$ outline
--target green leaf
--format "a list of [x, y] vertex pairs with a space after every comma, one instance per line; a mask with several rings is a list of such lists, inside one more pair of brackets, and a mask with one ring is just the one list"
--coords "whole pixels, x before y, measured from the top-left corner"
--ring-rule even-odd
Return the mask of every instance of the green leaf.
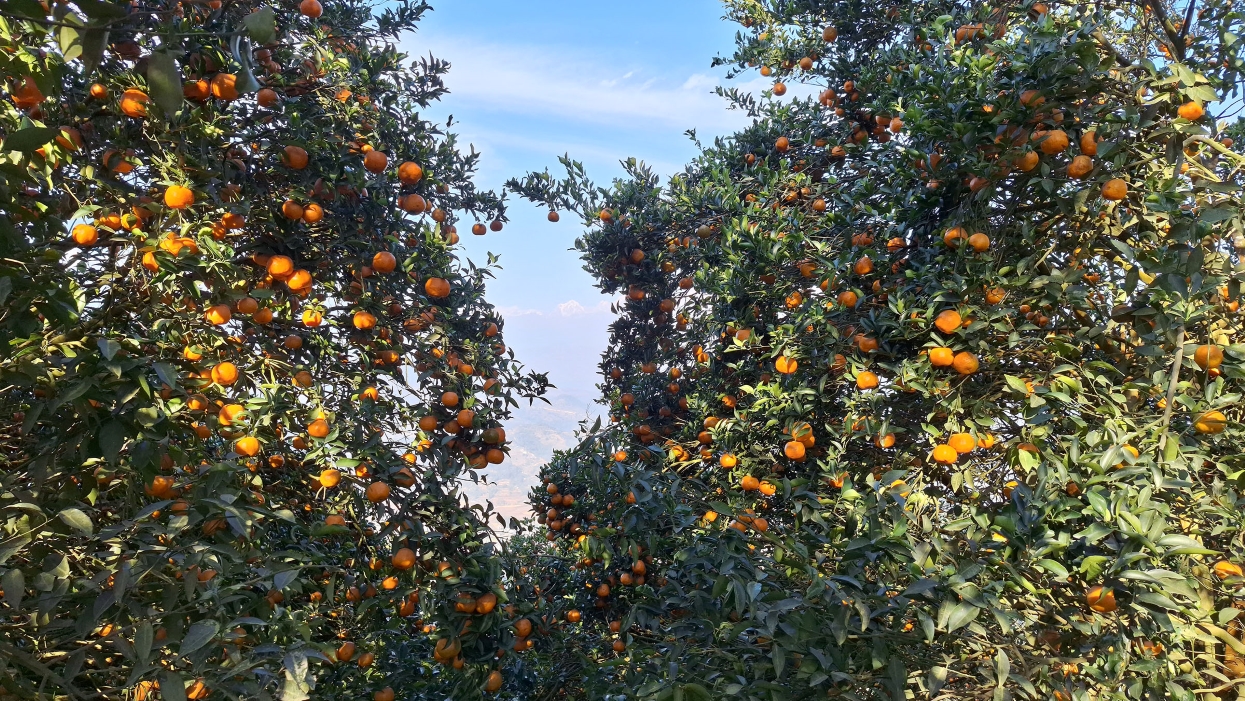
[[123, 424], [114, 420], [102, 426], [98, 435], [98, 441], [104, 458], [115, 464], [126, 439], [126, 430]]
[[93, 525], [90, 519], [84, 512], [79, 509], [70, 507], [63, 510], [58, 514], [59, 518], [68, 525], [86, 535], [91, 535], [93, 532]]
[[0, 586], [3, 590], [3, 600], [14, 610], [20, 610], [20, 606], [24, 593], [25, 584], [23, 574], [21, 570], [15, 568], [8, 571], [0, 580]]
[[58, 133], [58, 129], [51, 127], [36, 127], [32, 126], [16, 131], [6, 138], [3, 143], [4, 148], [9, 151], [19, 151], [25, 153], [31, 153], [53, 141]]
[[147, 70], [147, 77], [153, 100], [164, 112], [167, 116], [171, 117], [177, 113], [183, 102], [183, 90], [181, 76], [176, 62], [171, 54], [162, 51], [153, 53], [148, 57]]
[[166, 670], [160, 674], [160, 690], [161, 698], [165, 701], [186, 701], [185, 688], [185, 682], [179, 674], [172, 671]]
[[188, 655], [210, 643], [218, 635], [221, 626], [216, 620], [203, 620], [192, 625], [182, 640], [178, 653], [183, 656]]
[[144, 620], [136, 626], [134, 644], [135, 653], [140, 662], [145, 663], [149, 661], [154, 637], [153, 627], [150, 621]]
[[266, 6], [249, 14], [243, 18], [243, 25], [248, 36], [259, 45], [263, 45], [273, 42], [276, 37], [275, 14], [271, 7]]
[[101, 353], [107, 361], [112, 361], [115, 356], [121, 349], [121, 345], [113, 339], [101, 338], [97, 340], [97, 345]]
[[977, 617], [980, 612], [979, 608], [966, 602], [959, 602], [951, 611], [947, 621], [947, 632], [953, 632], [966, 625]]
[[4, 304], [12, 290], [12, 278], [7, 276], [0, 279], [0, 305]]
[[61, 19], [62, 24], [57, 33], [57, 43], [64, 59], [67, 62], [79, 57], [82, 53], [82, 20], [74, 14], [70, 14]]
[[1084, 575], [1085, 579], [1092, 581], [1098, 579], [1105, 569], [1109, 561], [1108, 557], [1096, 555], [1084, 557], [1078, 570]]
[[1046, 559], [1041, 559], [1034, 564], [1051, 574], [1062, 579], [1066, 579], [1069, 575], [1068, 570], [1062, 565], [1054, 560]]
[[1216, 223], [1232, 219], [1236, 215], [1237, 209], [1228, 206], [1222, 207], [1214, 207], [1203, 210], [1200, 217], [1201, 221], [1208, 223]]
[[74, 0], [74, 4], [78, 6], [89, 18], [100, 20], [113, 20], [123, 18], [128, 14], [129, 3], [115, 3], [104, 0]]
[[5, 9], [16, 14], [29, 18], [44, 19], [47, 17], [47, 12], [40, 3], [35, 0], [7, 0], [4, 4]]
[[83, 78], [89, 77], [95, 70], [101, 62], [107, 44], [109, 33], [107, 29], [89, 28], [82, 31], [80, 42], [82, 50], [80, 58], [83, 68]]
[[1004, 651], [1000, 648], [997, 652], [995, 659], [996, 684], [997, 688], [1002, 688], [1007, 681], [1011, 668], [1011, 663]]

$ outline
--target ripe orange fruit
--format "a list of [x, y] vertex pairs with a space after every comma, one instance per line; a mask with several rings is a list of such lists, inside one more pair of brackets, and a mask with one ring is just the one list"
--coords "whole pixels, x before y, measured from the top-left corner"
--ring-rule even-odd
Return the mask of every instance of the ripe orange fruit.
[[416, 561], [416, 554], [410, 549], [404, 547], [395, 552], [391, 560], [393, 566], [397, 569], [405, 571], [411, 569], [414, 565]]
[[955, 310], [945, 310], [937, 316], [935, 323], [935, 327], [944, 334], [949, 334], [953, 333], [961, 327], [963, 320], [960, 314]]
[[582, 619], [582, 615], [577, 609], [573, 609], [567, 612], [566, 617], [567, 621], [571, 623], [579, 623]]
[[1196, 417], [1194, 421], [1194, 427], [1197, 432], [1203, 434], [1218, 434], [1224, 431], [1227, 425], [1227, 418], [1222, 412], [1215, 410], [1211, 410], [1203, 413]]
[[281, 255], [274, 255], [268, 261], [266, 268], [267, 272], [275, 279], [283, 281], [288, 279], [293, 273], [295, 268], [292, 259], [287, 256]]
[[304, 222], [308, 224], [315, 224], [322, 220], [324, 215], [324, 211], [320, 205], [313, 202], [308, 204], [303, 208], [301, 217]]
[[791, 374], [797, 371], [798, 365], [798, 361], [781, 354], [775, 361], [775, 369], [782, 374]]
[[855, 263], [853, 270], [858, 275], [866, 275], [873, 271], [873, 264], [871, 260], [868, 256], [864, 256]]
[[310, 289], [312, 282], [311, 273], [304, 269], [296, 269], [286, 281], [287, 286], [292, 290], [297, 291]]
[[977, 441], [970, 433], [953, 433], [949, 438], [947, 444], [959, 454], [963, 454], [971, 452], [977, 447]]
[[944, 347], [937, 347], [929, 350], [929, 357], [932, 365], [936, 367], [948, 367], [952, 365], [954, 361], [954, 350]]
[[315, 438], [324, 438], [328, 435], [330, 427], [327, 421], [322, 418], [317, 418], [308, 424], [307, 429], [307, 434]]
[[79, 224], [74, 226], [71, 235], [75, 243], [80, 246], [87, 247], [94, 245], [98, 240], [98, 232], [95, 226], [84, 224]]
[[300, 349], [303, 345], [303, 341], [301, 337], [295, 334], [289, 334], [284, 340], [283, 344], [287, 349], [294, 350]]
[[450, 292], [450, 284], [447, 280], [437, 277], [432, 277], [427, 280], [425, 284], [425, 291], [429, 296], [437, 299], [441, 299], [449, 296]]
[[127, 116], [134, 118], [145, 118], [147, 115], [147, 105], [149, 98], [147, 94], [139, 89], [132, 88], [125, 90], [121, 98], [120, 105], [121, 112]]
[[223, 406], [218, 414], [218, 421], [223, 426], [231, 426], [235, 420], [240, 421], [245, 420], [245, 409], [242, 405], [236, 404], [228, 404]]
[[452, 391], [447, 391], [442, 394], [441, 399], [441, 403], [445, 406], [451, 408], [456, 407], [459, 403], [459, 397], [457, 393]]
[[318, 479], [322, 487], [331, 488], [335, 487], [340, 483], [341, 475], [341, 471], [331, 468], [322, 471]]
[[969, 245], [973, 248], [973, 250], [980, 253], [989, 250], [991, 242], [989, 238], [986, 234], [978, 232], [970, 236], [968, 240]]
[[1037, 90], [1031, 89], [1022, 92], [1020, 96], [1021, 103], [1027, 107], [1038, 107], [1045, 103], [1045, 98], [1041, 96]]
[[193, 193], [190, 189], [180, 185], [171, 185], [166, 190], [164, 194], [164, 201], [167, 206], [174, 209], [183, 209], [195, 203], [195, 198]]
[[874, 439], [874, 443], [878, 448], [887, 449], [893, 447], [896, 442], [896, 436], [894, 433], [878, 434]]
[[312, 19], [319, 18], [323, 13], [323, 5], [317, 0], [302, 0], [299, 5], [299, 11], [302, 15]]
[[286, 200], [281, 207], [282, 214], [289, 220], [299, 220], [303, 218], [304, 212], [304, 207], [293, 200]]
[[364, 159], [364, 166], [370, 173], [379, 173], [385, 170], [388, 162], [388, 158], [386, 154], [378, 150], [372, 150], [367, 153]]
[[[1069, 145], [1069, 138], [1066, 132], [1060, 129], [1056, 129], [1045, 133], [1045, 135], [1040, 144], [1040, 148], [1043, 153], [1050, 155], [1056, 155], [1066, 150]], [[1034, 137], [1039, 137], [1036, 133]]]
[[382, 274], [387, 274], [393, 272], [396, 268], [396, 257], [391, 253], [386, 251], [376, 252], [373, 258], [371, 266], [375, 272]]
[[840, 293], [837, 298], [840, 304], [848, 308], [853, 308], [859, 303], [858, 295], [853, 291], [847, 290]]
[[1230, 577], [1240, 577], [1245, 576], [1245, 573], [1239, 565], [1222, 559], [1213, 566], [1214, 573], [1221, 579], [1226, 579]]
[[1101, 191], [1103, 198], [1112, 201], [1119, 201], [1125, 199], [1128, 194], [1128, 185], [1121, 179], [1115, 178], [1107, 181], [1102, 187]]
[[1103, 613], [1110, 613], [1116, 610], [1117, 606], [1115, 599], [1113, 590], [1099, 586], [1095, 586], [1088, 591], [1086, 595], [1086, 602], [1090, 609], [1096, 612]]
[[187, 99], [198, 102], [202, 102], [210, 96], [211, 92], [209, 83], [204, 79], [186, 81], [183, 86], [183, 96]]
[[501, 689], [503, 682], [503, 676], [499, 670], [492, 670], [486, 679], [486, 683], [484, 688], [487, 693], [494, 693]]
[[807, 449], [804, 443], [797, 440], [787, 441], [783, 448], [784, 455], [791, 460], [801, 461], [805, 458]]
[[306, 168], [309, 162], [309, 157], [307, 151], [302, 148], [297, 146], [290, 145], [283, 148], [282, 159], [284, 164], [292, 169], [299, 170]]
[[1189, 121], [1198, 121], [1205, 113], [1203, 107], [1196, 102], [1191, 101], [1181, 105], [1178, 109], [1178, 116]]
[[376, 323], [376, 317], [372, 314], [366, 311], [358, 311], [353, 316], [352, 323], [356, 329], [363, 330], [369, 330], [375, 327]]
[[240, 313], [245, 314], [254, 314], [258, 309], [258, 301], [250, 297], [245, 297], [237, 302], [235, 305], [236, 310]]
[[953, 368], [962, 375], [971, 375], [978, 371], [979, 367], [979, 360], [975, 354], [964, 351], [956, 354], [953, 363]]
[[1204, 370], [1218, 368], [1223, 363], [1223, 351], [1216, 345], [1200, 345], [1196, 350], [1194, 356], [1194, 360], [1199, 367]]
[[933, 449], [933, 459], [937, 462], [943, 464], [953, 464], [958, 461], [959, 454], [952, 446], [945, 444], [940, 444]]
[[277, 92], [270, 88], [263, 88], [257, 92], [257, 103], [262, 107], [267, 108], [271, 108], [277, 105], [279, 101], [279, 96]]
[[404, 185], [415, 185], [422, 179], [423, 173], [422, 169], [418, 164], [408, 161], [400, 165], [398, 171], [399, 181]]
[[1028, 172], [1036, 168], [1041, 160], [1036, 151], [1028, 151], [1015, 158], [1014, 163], [1019, 170], [1023, 172]]
[[1083, 133], [1079, 142], [1081, 153], [1087, 156], [1093, 156], [1097, 155], [1098, 147], [1098, 142], [1096, 132], [1091, 130]]
[[210, 323], [217, 326], [223, 325], [227, 323], [231, 320], [231, 312], [228, 306], [224, 304], [219, 304], [209, 307], [205, 312], [205, 319]]
[[378, 503], [387, 500], [391, 493], [391, 488], [387, 483], [380, 481], [375, 481], [369, 485], [366, 491], [366, 496], [369, 501], [373, 503]]
[[360, 394], [360, 398], [365, 400], [378, 401], [379, 397], [379, 392], [377, 388], [373, 386], [371, 386], [364, 389]]
[[239, 439], [235, 442], [234, 449], [238, 455], [246, 457], [253, 457], [259, 452], [260, 444], [256, 438], [250, 436], [246, 436]]
[[857, 375], [857, 385], [858, 389], [865, 390], [876, 388], [879, 384], [879, 378], [875, 373], [868, 371], [863, 371]]
[[222, 362], [212, 368], [210, 372], [212, 381], [223, 386], [231, 386], [238, 380], [239, 376], [238, 368], [232, 362]]
[[958, 247], [961, 240], [966, 240], [968, 236], [967, 232], [961, 227], [957, 226], [949, 229], [944, 233], [943, 242], [948, 246], [953, 248]]
[[336, 653], [336, 657], [339, 662], [347, 662], [354, 658], [357, 648], [355, 643], [348, 641], [340, 645]]
[[1079, 179], [1084, 177], [1092, 171], [1093, 167], [1092, 159], [1086, 155], [1077, 155], [1069, 165], [1067, 169], [1067, 173], [1069, 177]]
[[229, 101], [236, 100], [239, 95], [236, 85], [237, 79], [236, 75], [227, 73], [217, 73], [213, 78], [211, 82], [211, 93], [214, 98], [224, 101]]

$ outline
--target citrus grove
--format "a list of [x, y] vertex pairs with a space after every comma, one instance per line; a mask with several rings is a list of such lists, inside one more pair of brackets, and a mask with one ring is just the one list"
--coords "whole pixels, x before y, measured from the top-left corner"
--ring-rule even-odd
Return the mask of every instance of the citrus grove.
[[[588, 228], [576, 244], [602, 291], [621, 298], [601, 368], [610, 417], [546, 466], [531, 499], [546, 539], [525, 546], [549, 561], [536, 573], [561, 632], [547, 644], [551, 657], [580, 661], [548, 683], [573, 697], [662, 699], [945, 698], [1235, 698], [1245, 682], [1241, 424], [1245, 353], [1240, 302], [1245, 231], [1240, 124], [1226, 124], [1241, 99], [1245, 15], [1232, 2], [994, 3], [728, 0], [727, 14], [741, 25], [736, 52], [717, 63], [775, 81], [762, 99], [724, 88], [722, 95], [755, 118], [752, 127], [716, 142], [666, 185], [633, 160], [625, 178], [600, 189], [569, 159], [565, 178], [536, 173], [508, 185], [531, 200], [582, 215]], [[813, 86], [811, 99], [781, 99], [789, 83]]]
[[324, 699], [473, 698], [500, 689], [518, 615], [507, 600], [488, 509], [469, 505], [460, 487], [507, 460], [504, 421], [520, 399], [542, 396], [547, 379], [522, 369], [504, 343], [501, 318], [482, 296], [491, 270], [458, 262], [456, 225], [501, 231], [504, 203], [471, 183], [476, 157], [458, 152], [454, 137], [418, 114], [444, 93], [444, 61], [404, 57], [393, 45], [429, 8], [423, 3], [294, 2], [270, 5], [256, 0], [144, 2], [11, 0], [0, 7], [3, 148], [0, 197], [0, 697], [29, 699]]

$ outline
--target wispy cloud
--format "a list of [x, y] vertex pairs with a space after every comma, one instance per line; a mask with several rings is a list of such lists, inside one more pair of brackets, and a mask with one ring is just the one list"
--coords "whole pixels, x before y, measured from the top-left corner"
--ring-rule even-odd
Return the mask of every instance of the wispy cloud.
[[590, 308], [586, 308], [576, 300], [572, 299], [557, 306], [558, 312], [561, 316], [566, 317], [579, 316], [591, 314], [601, 314], [610, 313], [611, 300], [602, 300], [597, 304]]
[[510, 318], [533, 316], [546, 317], [560, 317], [565, 318], [591, 315], [612, 314], [611, 307], [615, 300], [603, 300], [587, 308], [577, 300], [573, 299], [556, 305], [554, 310], [531, 309], [516, 307], [497, 307], [503, 317]]
[[[725, 132], [747, 125], [747, 115], [725, 109], [725, 103], [712, 92], [718, 80], [708, 74], [665, 75], [652, 68], [631, 69], [618, 77], [617, 67], [596, 65], [579, 55], [543, 47], [481, 42], [467, 37], [439, 35], [430, 43], [407, 47], [414, 52], [433, 54], [451, 61], [452, 67], [448, 83], [455, 105], [467, 104], [501, 112], [640, 129], [656, 127]], [[763, 78], [736, 83], [742, 89], [759, 92], [770, 85]]]

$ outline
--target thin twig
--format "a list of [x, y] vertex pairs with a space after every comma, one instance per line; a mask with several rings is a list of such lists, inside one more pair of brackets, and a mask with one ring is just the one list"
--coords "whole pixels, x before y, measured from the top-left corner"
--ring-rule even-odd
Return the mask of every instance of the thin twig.
[[1159, 443], [1160, 454], [1165, 449], [1171, 417], [1173, 412], [1174, 397], [1176, 393], [1184, 355], [1184, 344], [1186, 332], [1183, 322], [1180, 327], [1176, 343], [1176, 356], [1173, 363], [1162, 422], [1163, 430]]

